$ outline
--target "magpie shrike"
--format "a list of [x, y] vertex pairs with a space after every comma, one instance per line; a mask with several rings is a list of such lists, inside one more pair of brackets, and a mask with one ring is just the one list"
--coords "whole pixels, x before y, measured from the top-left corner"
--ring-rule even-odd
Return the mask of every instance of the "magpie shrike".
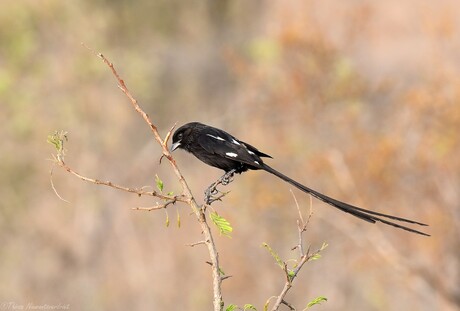
[[391, 226], [422, 235], [429, 236], [429, 235], [420, 231], [402, 225], [396, 222], [404, 222], [417, 225], [426, 226], [426, 224], [404, 218], [372, 211], [354, 206], [337, 200], [325, 195], [305, 186], [281, 173], [264, 163], [262, 157], [270, 158], [272, 157], [260, 151], [251, 145], [236, 138], [223, 130], [200, 123], [196, 122], [192, 122], [184, 125], [177, 129], [173, 135], [172, 142], [171, 151], [178, 149], [183, 149], [191, 153], [201, 161], [211, 166], [224, 170], [226, 174], [231, 176], [235, 173], [240, 173], [250, 170], [263, 170], [276, 176], [299, 189], [332, 206], [344, 212], [371, 223], [380, 222]]

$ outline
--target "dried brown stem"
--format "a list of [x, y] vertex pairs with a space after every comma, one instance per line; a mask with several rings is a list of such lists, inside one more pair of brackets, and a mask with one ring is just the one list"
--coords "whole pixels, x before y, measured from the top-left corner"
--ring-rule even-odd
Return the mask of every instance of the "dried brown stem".
[[70, 202], [62, 197], [58, 192], [54, 185], [53, 178], [53, 173], [55, 166], [55, 164], [54, 163], [50, 171], [50, 180], [51, 186], [54, 192], [58, 198], [67, 203], [71, 203]]
[[131, 208], [134, 210], [138, 210], [151, 211], [156, 210], [163, 209], [167, 208], [170, 204], [174, 204], [179, 200], [175, 199], [173, 199], [168, 201], [163, 204], [158, 204], [157, 202], [157, 205], [150, 207], [137, 207]]
[[280, 302], [285, 305], [291, 310], [296, 310], [292, 305], [287, 302], [283, 300]]
[[205, 245], [206, 243], [206, 241], [197, 241], [199, 242], [189, 243], [191, 244], [186, 244], [186, 246], [195, 247], [193, 246], [201, 245]]
[[188, 203], [188, 198], [182, 195], [176, 196], [172, 196], [164, 195], [156, 191], [146, 191], [141, 188], [131, 188], [119, 185], [114, 183], [110, 181], [103, 181], [87, 177], [80, 174], [75, 171], [67, 165], [66, 166], [65, 162], [61, 159], [56, 163], [63, 168], [68, 172], [82, 180], [89, 182], [94, 184], [107, 186], [116, 189], [136, 194], [140, 196], [145, 195], [150, 196], [157, 197], [164, 200], [174, 201], [174, 202], [178, 201]]

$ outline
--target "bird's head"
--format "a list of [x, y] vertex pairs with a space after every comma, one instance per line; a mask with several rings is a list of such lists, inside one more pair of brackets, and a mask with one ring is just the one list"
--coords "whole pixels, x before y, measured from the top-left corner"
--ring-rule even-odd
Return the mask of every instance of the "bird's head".
[[195, 136], [193, 135], [196, 131], [194, 130], [202, 124], [197, 122], [191, 122], [193, 123], [188, 123], [182, 126], [175, 131], [172, 138], [171, 152], [179, 148], [179, 149], [183, 149], [187, 150], [187, 146], [192, 142]]

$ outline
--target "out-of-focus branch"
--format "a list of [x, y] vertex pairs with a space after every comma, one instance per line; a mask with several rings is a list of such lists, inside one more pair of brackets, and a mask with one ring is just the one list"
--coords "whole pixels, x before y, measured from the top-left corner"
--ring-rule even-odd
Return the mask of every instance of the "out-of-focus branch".
[[[310, 209], [309, 214], [306, 221], [304, 219], [301, 212], [299, 205], [295, 196], [291, 191], [299, 214], [299, 218], [297, 221], [298, 238], [299, 237], [298, 243], [292, 250], [298, 249], [299, 253], [299, 258], [296, 262], [296, 265], [294, 269], [290, 270], [286, 262], [282, 262], [282, 268], [285, 274], [286, 279], [283, 287], [279, 295], [271, 298], [277, 298], [271, 310], [274, 311], [278, 310], [282, 303], [292, 310], [296, 309], [284, 299], [293, 285], [293, 282], [304, 265], [309, 261], [318, 257], [321, 252], [328, 246], [325, 242], [320, 249], [310, 253], [310, 247], [308, 247], [307, 252], [304, 251], [303, 243], [303, 238], [313, 213], [311, 201], [310, 202]], [[323, 300], [327, 300], [324, 297]]]

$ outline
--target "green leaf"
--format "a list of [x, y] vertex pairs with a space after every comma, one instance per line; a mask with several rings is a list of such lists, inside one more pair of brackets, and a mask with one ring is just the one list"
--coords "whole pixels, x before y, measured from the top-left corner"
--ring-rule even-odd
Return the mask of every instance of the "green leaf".
[[268, 299], [267, 300], [264, 305], [263, 311], [268, 311], [268, 308], [271, 300], [275, 298], [277, 298], [277, 296], [272, 296]]
[[174, 193], [175, 192], [171, 191], [167, 193], [167, 196], [173, 196]]
[[219, 267], [219, 269], [218, 269], [221, 276], [225, 276], [225, 272]]
[[166, 215], [166, 224], [165, 222], [166, 227], [169, 227], [170, 222], [169, 218], [169, 214], [167, 212]]
[[244, 311], [249, 310], [253, 310], [257, 311], [257, 309], [251, 304], [245, 304], [243, 309]]
[[60, 130], [62, 131], [55, 131], [54, 133], [47, 136], [47, 142], [53, 145], [57, 151], [58, 153], [62, 153], [64, 150], [64, 140], [66, 141], [68, 140], [67, 136], [67, 132]]
[[328, 299], [327, 298], [323, 296], [319, 296], [308, 303], [306, 309], [307, 309], [315, 305], [320, 304], [323, 302], [326, 302]]
[[288, 271], [287, 273], [289, 278], [292, 282], [292, 280], [295, 276], [295, 274], [294, 270], [288, 270]]
[[233, 311], [237, 309], [239, 307], [233, 304], [230, 305], [226, 307], [228, 308], [224, 309], [227, 311]]
[[262, 243], [262, 246], [266, 248], [270, 253], [277, 263], [283, 270], [284, 268], [284, 263], [280, 258], [276, 252], [266, 243]]
[[154, 175], [157, 177], [155, 179], [156, 185], [159, 191], [162, 192], [164, 187], [163, 181], [160, 179], [158, 175]]
[[210, 217], [213, 222], [217, 227], [219, 229], [220, 233], [226, 236], [230, 237], [230, 235], [233, 230], [233, 229], [228, 221], [219, 215], [218, 216], [217, 212], [211, 212], [210, 215]]
[[319, 253], [328, 247], [328, 244], [325, 242], [324, 241], [320, 249], [309, 258], [308, 261], [311, 261], [320, 259], [323, 256]]
[[180, 215], [178, 210], [176, 210], [177, 218], [177, 225], [179, 229], [181, 226], [181, 222]]
[[320, 251], [321, 251], [328, 247], [328, 244], [325, 242], [323, 242], [321, 249], [320, 247]]

